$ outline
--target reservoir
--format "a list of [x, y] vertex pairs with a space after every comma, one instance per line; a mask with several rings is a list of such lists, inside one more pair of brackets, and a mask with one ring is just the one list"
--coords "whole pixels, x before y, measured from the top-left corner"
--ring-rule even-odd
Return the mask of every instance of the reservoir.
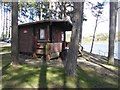
[[[93, 50], [92, 53], [101, 55], [106, 56], [108, 56], [108, 42], [94, 42]], [[114, 55], [116, 59], [120, 59], [120, 42], [115, 42], [115, 44]], [[90, 52], [91, 46], [92, 43], [90, 42], [88, 43], [82, 43], [83, 49], [88, 52]]]

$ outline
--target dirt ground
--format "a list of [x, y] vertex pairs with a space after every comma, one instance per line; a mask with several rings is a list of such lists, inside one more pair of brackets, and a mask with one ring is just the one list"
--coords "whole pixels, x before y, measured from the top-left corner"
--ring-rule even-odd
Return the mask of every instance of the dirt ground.
[[107, 61], [107, 58], [106, 57], [93, 54], [90, 54], [85, 52], [82, 57], [79, 57], [78, 60], [78, 65], [84, 69], [86, 69], [90, 70], [90, 69], [94, 70], [98, 73], [102, 75], [109, 75], [107, 76], [112, 75], [116, 75], [117, 77], [119, 73], [118, 72], [119, 69], [117, 68], [120, 66], [120, 62], [119, 64], [118, 60], [115, 60], [115, 65], [113, 66], [114, 65], [109, 65]]
[[[95, 71], [103, 75], [111, 75], [113, 74], [118, 75], [118, 70], [117, 66], [120, 66], [120, 62], [119, 64], [118, 60], [115, 60], [115, 66], [114, 66], [107, 64], [107, 58], [103, 56], [95, 55], [97, 54], [92, 54], [85, 52], [84, 52], [82, 56], [83, 57], [78, 57], [77, 61], [77, 65], [84, 69], [93, 70], [97, 70]], [[20, 60], [22, 63], [26, 63], [28, 64], [37, 66], [42, 65], [42, 60], [39, 58], [35, 59], [31, 57], [31, 58], [27, 56], [24, 55], [24, 56], [20, 56]], [[47, 65], [50, 66], [59, 66], [64, 67], [62, 60], [59, 58], [56, 59], [47, 61]], [[22, 58], [24, 57], [24, 59]]]

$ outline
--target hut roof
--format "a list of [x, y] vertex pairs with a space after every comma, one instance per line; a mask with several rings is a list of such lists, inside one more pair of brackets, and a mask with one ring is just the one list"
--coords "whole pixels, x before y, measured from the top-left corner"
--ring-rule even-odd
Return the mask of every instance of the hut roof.
[[53, 26], [57, 26], [62, 28], [66, 31], [68, 31], [72, 30], [72, 23], [71, 23], [67, 20], [42, 20], [34, 22], [33, 22], [21, 24], [17, 26], [20, 27], [29, 26], [39, 24], [49, 24]]

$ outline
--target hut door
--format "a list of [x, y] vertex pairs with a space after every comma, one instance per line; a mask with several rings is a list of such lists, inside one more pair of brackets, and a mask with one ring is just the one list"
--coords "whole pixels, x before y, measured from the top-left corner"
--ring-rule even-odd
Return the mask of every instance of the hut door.
[[27, 29], [24, 29], [20, 30], [20, 35], [19, 33], [20, 40], [19, 44], [20, 42], [20, 46], [19, 49], [20, 47], [20, 52], [28, 53], [32, 53], [32, 30], [30, 30], [26, 28]]

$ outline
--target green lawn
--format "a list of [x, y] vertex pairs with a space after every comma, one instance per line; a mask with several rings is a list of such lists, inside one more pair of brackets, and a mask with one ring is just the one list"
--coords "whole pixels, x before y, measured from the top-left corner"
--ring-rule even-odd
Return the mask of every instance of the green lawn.
[[77, 69], [77, 76], [75, 77], [66, 77], [64, 73], [64, 69], [63, 67], [47, 66], [33, 66], [25, 64], [15, 66], [11, 65], [8, 65], [9, 62], [11, 62], [10, 59], [10, 55], [8, 54], [4, 55], [4, 57], [2, 59], [2, 87], [3, 89], [8, 88], [44, 88], [42, 87], [51, 88], [96, 88], [94, 87], [101, 88], [116, 88], [118, 87], [118, 83], [117, 81], [118, 77], [115, 75], [108, 76], [106, 75], [101, 75], [96, 72], [96, 70], [93, 70], [89, 68], [85, 68], [79, 67]]
[[10, 58], [11, 54], [10, 56], [11, 49], [10, 44], [6, 43], [7, 44], [0, 45], [0, 52], [1, 58], [0, 59], [1, 65], [0, 63], [0, 68], [2, 68], [9, 64], [10, 62]]
[[79, 68], [78, 69], [78, 76], [76, 77], [66, 77], [64, 74], [64, 69], [61, 67], [51, 67], [45, 66], [35, 67], [27, 65], [21, 65], [17, 66], [10, 66], [5, 70], [3, 70], [2, 81], [2, 87], [5, 88], [39, 88], [43, 87], [52, 88], [64, 88], [62, 87], [75, 88], [77, 87], [82, 88], [100, 87], [109, 87], [114, 88], [118, 86], [117, 82], [115, 81], [114, 80], [115, 77], [114, 76], [108, 77], [102, 77], [94, 72], [90, 71], [84, 71], [83, 69]]
[[11, 52], [11, 47], [9, 46], [12, 46], [8, 43], [3, 43], [5, 44], [0, 44], [0, 54], [9, 53]]

